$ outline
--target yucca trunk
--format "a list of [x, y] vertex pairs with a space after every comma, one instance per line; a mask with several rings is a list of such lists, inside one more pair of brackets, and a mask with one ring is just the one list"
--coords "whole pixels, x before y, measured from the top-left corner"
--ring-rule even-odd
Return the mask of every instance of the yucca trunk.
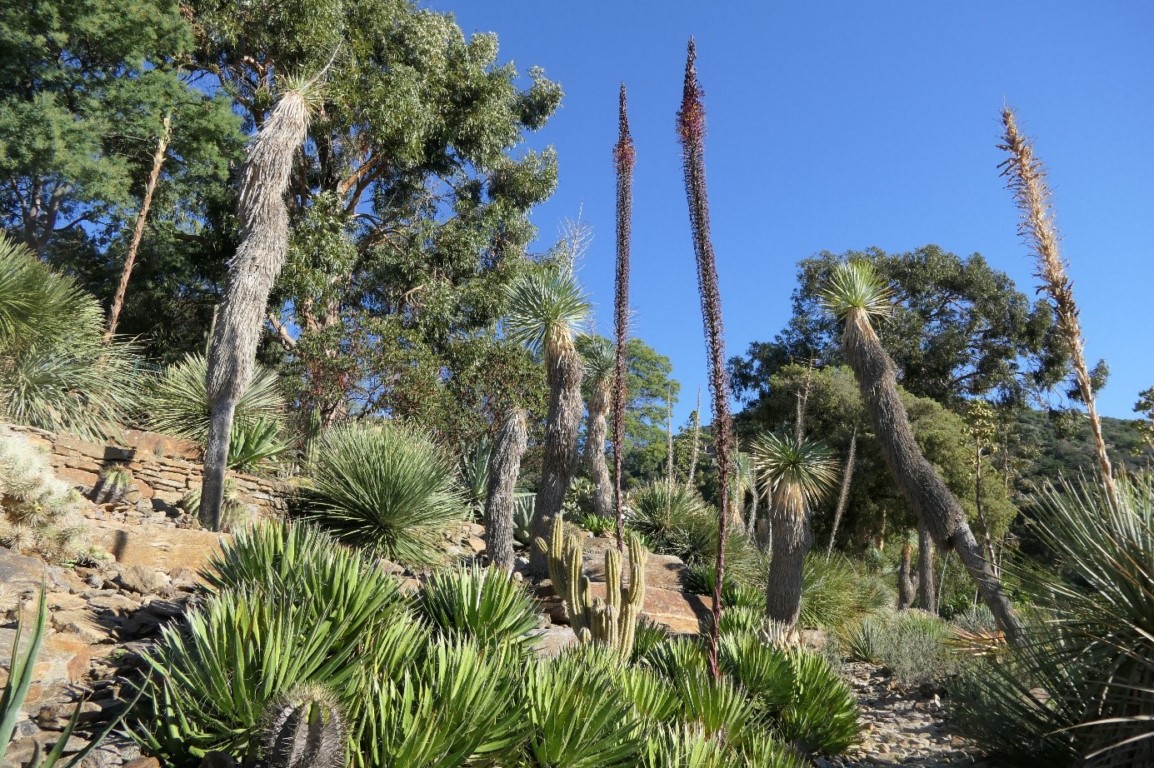
[[918, 529], [917, 589], [916, 596], [916, 606], [925, 611], [937, 614], [937, 600], [934, 569], [934, 544], [928, 528], [923, 522], [919, 522]]
[[[567, 333], [547, 341], [546, 349], [547, 380], [550, 394], [542, 461], [542, 469], [532, 523], [533, 538], [541, 537], [547, 540], [550, 522], [560, 511], [577, 465], [578, 455], [578, 435], [584, 407], [581, 391], [583, 368], [579, 355]], [[545, 554], [536, 548], [531, 548], [531, 574], [541, 579], [547, 575], [547, 560]]]
[[1019, 133], [1013, 111], [1006, 106], [1003, 111], [1004, 143], [998, 147], [1009, 152], [1009, 158], [1002, 164], [1004, 176], [1009, 176], [1008, 185], [1022, 214], [1018, 232], [1033, 245], [1038, 265], [1037, 273], [1052, 301], [1060, 336], [1070, 355], [1080, 396], [1086, 407], [1102, 480], [1112, 504], [1118, 505], [1118, 495], [1096, 405], [1091, 378], [1084, 354], [1084, 339], [1072, 290], [1072, 284], [1066, 273], [1066, 267], [1059, 250], [1059, 236], [1054, 224], [1044, 166], [1034, 155], [1030, 143]]
[[586, 437], [584, 449], [584, 462], [594, 484], [594, 511], [598, 516], [609, 517], [614, 514], [614, 489], [606, 458], [605, 449], [607, 433], [607, 413], [609, 409], [612, 382], [608, 377], [593, 386], [587, 406]]
[[915, 597], [916, 584], [912, 574], [912, 545], [908, 539], [903, 542], [901, 553], [901, 559], [898, 574], [898, 591], [897, 610], [905, 610], [912, 607]]
[[844, 468], [842, 481], [826, 554], [827, 561], [830, 559], [835, 542], [838, 529], [847, 506], [856, 457], [856, 448], [857, 426], [855, 425], [853, 430]]
[[787, 640], [796, 638], [803, 584], [804, 557], [810, 546], [811, 538], [805, 505], [797, 489], [787, 482], [781, 482], [774, 498], [772, 517], [772, 545], [767, 587], [766, 617], [783, 626]]
[[617, 549], [624, 550], [624, 528], [622, 488], [622, 474], [624, 439], [624, 423], [627, 395], [627, 340], [629, 317], [629, 263], [631, 239], [632, 177], [635, 160], [635, 153], [628, 124], [626, 90], [622, 83], [619, 95], [619, 138], [614, 150], [616, 181], [616, 254], [615, 297], [615, 355], [613, 395], [614, 508], [616, 520]]
[[1021, 625], [969, 526], [963, 509], [917, 445], [904, 407], [899, 397], [895, 366], [884, 349], [865, 312], [859, 308], [847, 311], [844, 341], [846, 355], [858, 382], [874, 432], [879, 440], [889, 470], [907, 502], [942, 550], [956, 549], [960, 557], [1001, 628], [1011, 642], [1019, 642], [1022, 636]]
[[731, 471], [732, 426], [728, 400], [730, 389], [726, 367], [723, 324], [715, 254], [711, 240], [704, 156], [705, 121], [701, 90], [695, 70], [696, 48], [692, 37], [688, 45], [681, 109], [678, 113], [678, 132], [683, 151], [683, 167], [693, 245], [698, 269], [698, 282], [705, 335], [713, 416], [712, 429], [719, 472], [719, 526], [711, 630], [709, 640], [709, 659], [711, 674], [719, 679], [718, 652], [725, 564], [725, 544], [728, 532], [729, 502], [729, 478]]
[[693, 415], [693, 420], [690, 459], [685, 486], [687, 490], [694, 490], [695, 486], [695, 479], [696, 467], [699, 459], [701, 424], [701, 390], [698, 386], [696, 405]]
[[133, 270], [155, 190], [157, 186], [171, 136], [171, 115], [165, 115], [162, 122], [162, 130], [157, 142], [153, 157], [152, 167], [146, 185], [125, 260], [120, 280], [110, 309], [108, 326], [104, 336], [104, 344], [109, 344], [114, 336], [118, 325], [119, 317], [123, 307], [131, 274]]
[[240, 243], [229, 264], [226, 286], [216, 321], [208, 359], [207, 390], [212, 407], [205, 457], [201, 504], [202, 521], [211, 529], [218, 531], [231, 430], [236, 404], [251, 380], [257, 346], [271, 289], [285, 262], [289, 231], [288, 212], [284, 201], [295, 154], [307, 137], [308, 111], [302, 92], [290, 91], [283, 95], [249, 147], [242, 174], [238, 211]]
[[506, 411], [489, 461], [488, 481], [484, 514], [486, 547], [491, 565], [511, 570], [514, 560], [514, 516], [515, 494], [522, 458], [527, 446], [527, 419], [525, 409], [515, 406]]

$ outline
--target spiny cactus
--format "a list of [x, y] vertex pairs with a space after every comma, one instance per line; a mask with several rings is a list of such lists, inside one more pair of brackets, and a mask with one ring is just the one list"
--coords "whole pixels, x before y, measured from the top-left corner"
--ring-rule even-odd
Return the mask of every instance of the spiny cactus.
[[98, 482], [93, 491], [93, 500], [99, 504], [115, 504], [123, 500], [134, 479], [132, 472], [126, 465], [114, 464], [107, 467], [102, 471]]
[[271, 768], [341, 768], [345, 765], [346, 749], [346, 730], [342, 714], [333, 694], [323, 686], [311, 683], [298, 686], [289, 693], [272, 700], [265, 710], [263, 751], [266, 765]]
[[638, 620], [645, 596], [645, 565], [648, 555], [637, 534], [628, 537], [630, 572], [628, 586], [622, 583], [622, 554], [616, 549], [606, 549], [605, 554], [606, 599], [593, 598], [589, 578], [583, 574], [583, 541], [577, 534], [565, 535], [563, 515], [556, 515], [552, 521], [550, 540], [536, 539], [536, 548], [546, 555], [549, 573], [555, 590], [565, 602], [570, 618], [570, 623], [580, 642], [599, 642], [616, 649], [622, 658], [629, 658], [632, 653]]
[[84, 500], [68, 484], [56, 478], [44, 456], [22, 435], [0, 427], [0, 543], [16, 550], [33, 550], [50, 559], [63, 561], [72, 560], [84, 554], [89, 548], [84, 536], [85, 523], [80, 511]]

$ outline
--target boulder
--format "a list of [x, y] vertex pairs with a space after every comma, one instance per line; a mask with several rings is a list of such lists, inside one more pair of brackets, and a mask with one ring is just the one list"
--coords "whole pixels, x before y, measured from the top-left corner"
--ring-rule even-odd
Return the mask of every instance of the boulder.
[[[648, 587], [669, 590], [682, 590], [687, 567], [677, 556], [650, 554], [646, 562], [646, 583]], [[584, 573], [594, 582], [603, 582], [605, 578], [604, 571], [604, 550], [616, 547], [616, 540], [598, 537], [587, 540], [584, 547]], [[623, 577], [627, 580], [628, 568], [626, 555], [623, 564]]]
[[170, 584], [171, 580], [167, 574], [153, 568], [148, 568], [141, 565], [133, 565], [121, 571], [118, 577], [118, 582], [124, 589], [143, 594], [157, 594], [161, 592]]
[[[698, 634], [703, 627], [708, 626], [712, 608], [712, 598], [675, 590], [647, 587], [642, 615], [655, 623], [664, 624], [673, 634]], [[590, 586], [594, 596], [605, 598], [605, 583], [592, 583]]]
[[555, 657], [565, 649], [577, 643], [576, 635], [570, 627], [564, 626], [550, 626], [537, 631], [533, 645], [534, 652], [539, 656], [547, 658]]
[[140, 566], [151, 570], [168, 572], [178, 568], [198, 570], [207, 565], [210, 557], [219, 552], [222, 543], [231, 539], [230, 535], [200, 530], [174, 528], [150, 525], [144, 526], [120, 525], [108, 522], [91, 525], [90, 532], [93, 542], [110, 552], [122, 567]]

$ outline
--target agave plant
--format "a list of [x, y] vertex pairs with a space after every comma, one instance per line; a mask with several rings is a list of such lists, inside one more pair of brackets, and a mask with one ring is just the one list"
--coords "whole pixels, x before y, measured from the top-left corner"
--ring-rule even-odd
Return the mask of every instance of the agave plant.
[[12, 422], [27, 424], [52, 431], [64, 431], [95, 440], [115, 435], [138, 407], [140, 361], [133, 346], [116, 340], [105, 346], [103, 318], [99, 303], [68, 277], [54, 273], [31, 254], [26, 247], [0, 234], [0, 417]]
[[310, 482], [305, 490], [306, 516], [343, 541], [366, 546], [381, 556], [410, 565], [428, 565], [440, 562], [446, 557], [440, 544], [446, 528], [465, 519], [466, 505], [458, 489], [453, 464], [427, 434], [394, 422], [385, 422], [375, 425], [350, 425], [334, 428], [320, 437]]
[[254, 420], [238, 420], [234, 422], [232, 437], [229, 446], [228, 468], [242, 472], [250, 472], [258, 470], [288, 452], [290, 446], [280, 438], [281, 426], [277, 420], [261, 417]]
[[475, 564], [467, 568], [448, 569], [433, 574], [423, 585], [418, 602], [418, 612], [446, 636], [463, 636], [471, 638], [483, 647], [507, 646], [527, 652], [534, 640], [530, 632], [540, 624], [539, 611], [535, 602], [520, 582], [513, 579], [512, 573], [502, 569], [482, 569]]

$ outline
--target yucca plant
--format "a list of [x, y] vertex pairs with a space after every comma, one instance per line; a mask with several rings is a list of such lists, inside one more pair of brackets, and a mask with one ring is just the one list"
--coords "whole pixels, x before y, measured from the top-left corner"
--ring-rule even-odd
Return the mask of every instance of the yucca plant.
[[457, 488], [454, 467], [443, 451], [424, 433], [396, 422], [384, 422], [374, 425], [350, 425], [333, 428], [320, 437], [305, 494], [306, 516], [344, 542], [365, 546], [380, 556], [408, 565], [421, 566], [440, 563], [445, 557], [441, 544], [444, 529], [465, 519], [466, 505]]
[[677, 724], [660, 726], [650, 731], [643, 748], [639, 764], [645, 768], [727, 768], [733, 765], [731, 752], [723, 740], [713, 738], [700, 726]]
[[754, 714], [754, 703], [745, 689], [728, 676], [715, 677], [700, 673], [682, 675], [674, 681], [681, 695], [683, 718], [700, 726], [709, 737], [727, 740], [737, 740]]
[[85, 438], [102, 439], [116, 435], [138, 407], [140, 361], [133, 346], [117, 340], [105, 347], [103, 317], [98, 301], [80, 288], [72, 278], [55, 273], [40, 261], [24, 246], [0, 233], [0, 418], [53, 431], [71, 432]]
[[610, 411], [612, 390], [615, 374], [614, 346], [610, 340], [601, 336], [585, 335], [578, 338], [577, 347], [584, 364], [584, 384], [587, 413], [583, 463], [594, 484], [593, 511], [595, 515], [611, 519], [615, 518], [614, 505], [614, 490], [605, 454], [607, 434], [607, 415]]
[[[149, 388], [144, 398], [145, 424], [150, 430], [191, 440], [202, 446], [206, 444], [211, 416], [211, 404], [206, 389], [207, 361], [202, 353], [189, 353], [184, 358], [163, 370]], [[262, 421], [267, 425], [281, 427], [286, 409], [277, 374], [271, 369], [258, 365], [254, 369], [251, 382], [236, 404], [235, 417], [237, 424], [251, 424]], [[230, 462], [235, 463], [235, 453], [230, 458]], [[234, 428], [234, 437], [241, 431]]]
[[628, 527], [642, 535], [655, 553], [676, 555], [690, 564], [709, 562], [716, 556], [717, 540], [716, 514], [696, 491], [656, 479], [633, 490], [627, 500], [626, 520]]
[[238, 420], [234, 423], [232, 436], [229, 447], [228, 469], [244, 472], [252, 472], [260, 469], [288, 452], [290, 448], [289, 444], [281, 439], [281, 424], [276, 420], [261, 417], [254, 420]]
[[529, 650], [534, 639], [530, 633], [540, 624], [540, 613], [536, 603], [521, 583], [513, 579], [512, 573], [501, 569], [483, 569], [475, 565], [436, 572], [423, 585], [417, 603], [419, 615], [426, 619], [446, 637], [461, 636], [470, 638], [483, 647], [504, 646], [524, 652]]
[[523, 407], [513, 406], [504, 410], [499, 431], [485, 470], [484, 516], [486, 549], [491, 565], [508, 569], [514, 566], [514, 542], [527, 546], [531, 539], [532, 508], [524, 509], [534, 498], [532, 494], [518, 494], [516, 488], [522, 458], [526, 449], [528, 438], [527, 413]]
[[766, 433], [755, 439], [752, 449], [753, 463], [762, 493], [772, 500], [772, 550], [766, 595], [767, 617], [784, 625], [792, 632], [797, 626], [801, 608], [804, 560], [811, 543], [809, 518], [813, 509], [837, 481], [837, 466], [825, 445], [791, 436], [782, 436]]
[[[572, 260], [561, 259], [524, 272], [508, 289], [505, 328], [508, 338], [541, 355], [544, 361], [549, 392], [549, 401], [540, 480], [536, 499], [533, 522], [533, 536], [547, 536], [547, 522], [560, 511], [577, 463], [577, 440], [581, 417], [584, 409], [581, 392], [582, 364], [575, 345], [575, 336], [585, 324], [590, 308], [588, 300], [577, 281]], [[535, 575], [544, 577], [546, 568], [544, 556], [534, 550], [531, 555], [531, 567]]]
[[[1154, 757], [1154, 731], [1149, 723], [1154, 709], [1154, 481], [1147, 475], [1117, 480], [1115, 503], [1105, 488], [1087, 482], [1046, 487], [1040, 494], [1041, 510], [1035, 530], [1058, 568], [1061, 578], [1023, 580], [1041, 615], [1030, 624], [1027, 643], [981, 664], [962, 688], [957, 713], [966, 730], [992, 749], [1008, 764], [1024, 765], [1029, 749], [1043, 755], [1055, 765], [1087, 765], [1099, 768], [1150, 764]], [[1012, 729], [1019, 733], [1017, 744], [1006, 739]]]
[[896, 367], [883, 347], [872, 323], [891, 312], [891, 294], [868, 261], [854, 260], [838, 265], [822, 295], [826, 308], [844, 322], [843, 346], [858, 383], [874, 432], [877, 437], [890, 472], [907, 502], [932, 534], [939, 547], [956, 549], [984, 599], [1009, 639], [1015, 641], [1021, 639], [1021, 625], [998, 578], [994, 575], [967, 521], [964, 510], [916, 443], [907, 413], [898, 393]]

